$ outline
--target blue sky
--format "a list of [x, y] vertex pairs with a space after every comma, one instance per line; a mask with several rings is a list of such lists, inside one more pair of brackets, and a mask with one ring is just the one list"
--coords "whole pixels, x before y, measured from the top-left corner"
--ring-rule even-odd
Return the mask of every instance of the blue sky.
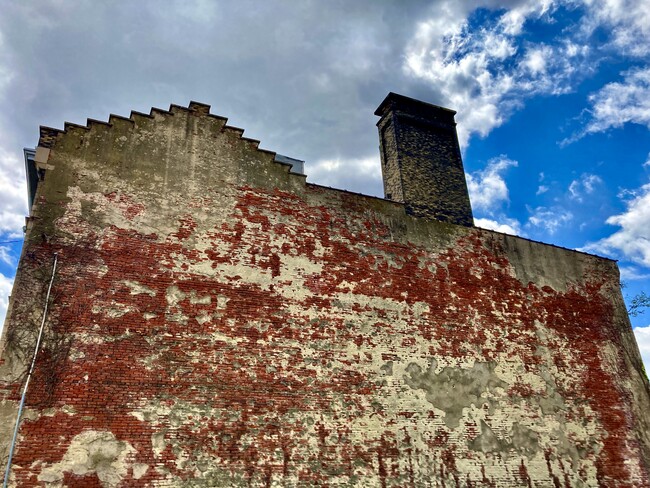
[[[166, 1], [124, 1], [7, 0], [0, 18], [0, 318], [4, 315], [20, 249], [26, 204], [22, 148], [36, 145], [39, 124], [62, 128], [64, 121], [84, 123], [87, 117], [106, 120], [108, 115], [198, 101], [211, 104], [213, 113], [225, 116], [268, 149], [305, 160], [309, 181], [382, 196], [374, 110], [390, 90], [456, 110], [459, 133], [477, 225], [618, 259], [628, 297], [650, 291], [650, 7], [642, 0], [562, 0], [317, 1], [213, 2], [206, 0]], [[650, 371], [650, 311], [631, 320], [647, 367]]]

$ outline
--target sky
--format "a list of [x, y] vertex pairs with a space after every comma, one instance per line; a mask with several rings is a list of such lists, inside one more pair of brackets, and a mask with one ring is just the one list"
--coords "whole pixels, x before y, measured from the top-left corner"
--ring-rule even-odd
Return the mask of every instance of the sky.
[[[650, 291], [650, 9], [646, 0], [414, 0], [264, 0], [165, 0], [3, 0], [0, 18], [0, 324], [4, 316], [22, 243], [22, 230], [27, 209], [22, 148], [37, 145], [40, 125], [62, 128], [65, 121], [85, 124], [87, 117], [106, 121], [110, 113], [128, 116], [131, 110], [148, 112], [151, 107], [168, 108], [171, 103], [186, 106], [191, 99], [212, 105], [212, 113], [228, 117], [231, 125], [241, 127], [264, 148], [306, 161], [307, 181], [383, 197], [375, 109], [390, 91], [454, 109], [476, 225], [619, 260], [625, 299]], [[647, 368], [650, 372], [650, 310], [631, 320]]]

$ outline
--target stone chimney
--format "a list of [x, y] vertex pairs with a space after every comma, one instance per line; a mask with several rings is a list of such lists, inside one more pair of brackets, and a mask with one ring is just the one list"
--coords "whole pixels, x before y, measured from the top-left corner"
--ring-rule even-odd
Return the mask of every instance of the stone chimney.
[[454, 118], [454, 111], [390, 92], [374, 113], [382, 118], [378, 121], [385, 198], [404, 203], [408, 214], [466, 226], [473, 226], [473, 219]]

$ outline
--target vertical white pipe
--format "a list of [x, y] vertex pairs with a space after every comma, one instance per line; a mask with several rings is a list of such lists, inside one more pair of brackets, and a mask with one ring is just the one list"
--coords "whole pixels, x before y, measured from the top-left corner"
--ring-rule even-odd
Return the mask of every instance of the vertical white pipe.
[[13, 454], [18, 433], [23, 408], [29, 383], [35, 366], [37, 356], [41, 343], [49, 305], [49, 299], [56, 270], [58, 257], [58, 253], [54, 253], [54, 259], [52, 273], [47, 292], [41, 324], [30, 368], [24, 385], [20, 404], [17, 416], [9, 453], [4, 479], [3, 488], [7, 488], [8, 484], [11, 465]]

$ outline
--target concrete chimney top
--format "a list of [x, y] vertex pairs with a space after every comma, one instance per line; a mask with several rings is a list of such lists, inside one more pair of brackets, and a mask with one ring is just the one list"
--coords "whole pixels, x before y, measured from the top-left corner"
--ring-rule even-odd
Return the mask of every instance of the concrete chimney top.
[[457, 112], [447, 108], [425, 102], [389, 91], [389, 93], [376, 110], [373, 115], [383, 116], [387, 113], [393, 111], [400, 111], [405, 113], [418, 114], [426, 118], [437, 119], [455, 125], [454, 117]]

